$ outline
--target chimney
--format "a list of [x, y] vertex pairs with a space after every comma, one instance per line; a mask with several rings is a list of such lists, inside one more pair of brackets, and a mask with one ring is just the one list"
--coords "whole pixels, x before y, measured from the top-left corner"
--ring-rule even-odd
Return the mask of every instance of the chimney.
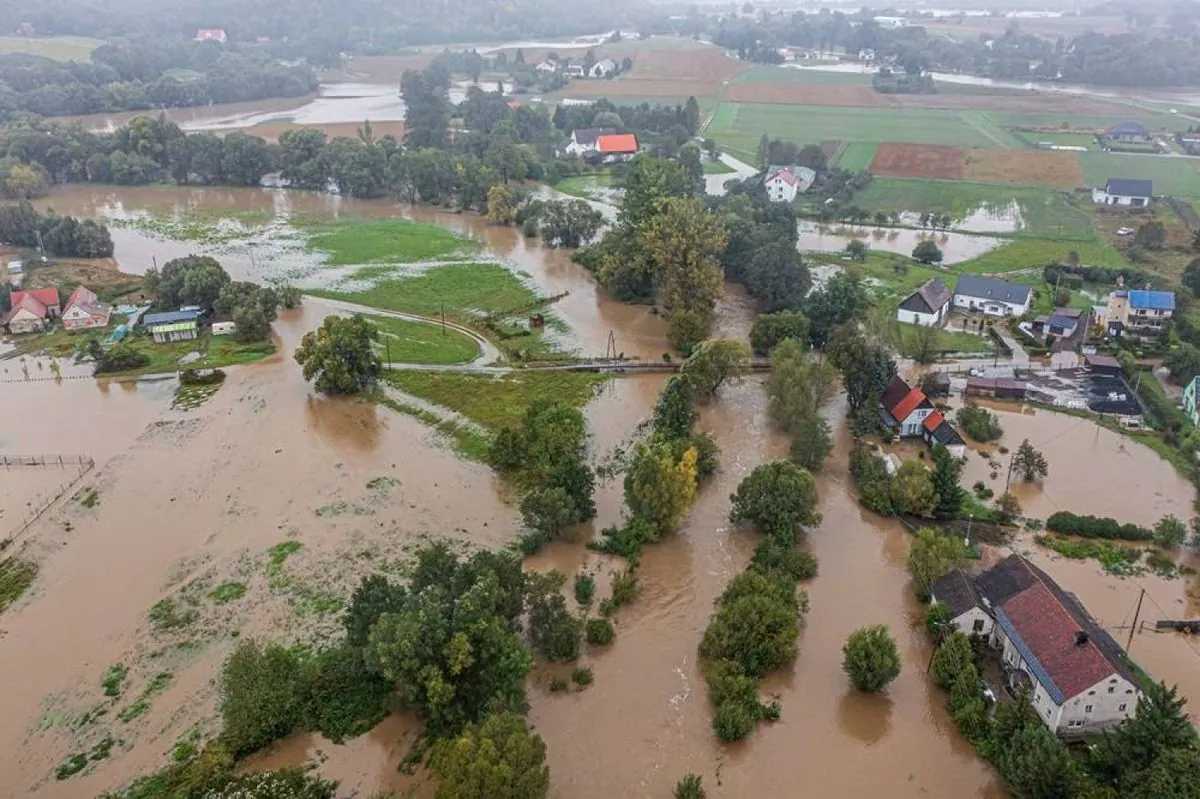
[[1089, 641], [1089, 636], [1084, 630], [1078, 630], [1075, 635], [1075, 645], [1078, 647], [1085, 647]]

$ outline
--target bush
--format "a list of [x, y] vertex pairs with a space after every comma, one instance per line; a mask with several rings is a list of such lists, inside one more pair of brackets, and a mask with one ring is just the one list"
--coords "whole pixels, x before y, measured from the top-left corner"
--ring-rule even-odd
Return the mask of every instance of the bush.
[[247, 754], [288, 735], [300, 726], [303, 715], [301, 682], [302, 678], [301, 664], [295, 652], [275, 643], [262, 646], [251, 640], [243, 640], [225, 664], [221, 676], [221, 709], [224, 731], [223, 738], [235, 756]]
[[900, 674], [901, 664], [896, 645], [886, 626], [877, 625], [860, 629], [852, 633], [843, 648], [843, 668], [857, 689], [868, 692], [879, 692]]
[[579, 667], [573, 670], [571, 678], [573, 682], [582, 687], [594, 683], [594, 675], [591, 667]]
[[766, 574], [779, 573], [785, 575], [792, 581], [801, 581], [815, 578], [819, 572], [817, 558], [809, 552], [781, 544], [773, 538], [763, 538], [756, 549], [752, 561], [753, 567]]
[[1045, 522], [1046, 529], [1059, 533], [1078, 536], [1084, 538], [1095, 538], [1113, 540], [1129, 540], [1133, 541], [1150, 540], [1155, 536], [1152, 530], [1130, 523], [1120, 523], [1111, 518], [1086, 515], [1079, 515], [1066, 511], [1060, 511], [1051, 515]]
[[981, 407], [972, 404], [968, 404], [958, 410], [956, 417], [958, 424], [972, 439], [985, 443], [997, 440], [1002, 436], [1003, 432], [996, 415]]
[[713, 728], [720, 740], [727, 743], [742, 739], [752, 731], [759, 717], [758, 707], [736, 702], [729, 702], [719, 706], [715, 715], [713, 723]]
[[611, 644], [615, 638], [615, 628], [609, 620], [604, 618], [588, 619], [585, 626], [585, 637], [589, 645], [604, 646]]
[[612, 593], [611, 599], [616, 607], [631, 603], [636, 597], [640, 591], [639, 580], [635, 569], [630, 567], [618, 572], [613, 572]]
[[590, 574], [580, 574], [575, 577], [574, 584], [574, 595], [577, 602], [581, 606], [589, 606], [593, 600], [595, 588], [595, 580]]
[[706, 799], [706, 793], [702, 786], [701, 777], [693, 774], [688, 774], [678, 782], [673, 795], [674, 799]]

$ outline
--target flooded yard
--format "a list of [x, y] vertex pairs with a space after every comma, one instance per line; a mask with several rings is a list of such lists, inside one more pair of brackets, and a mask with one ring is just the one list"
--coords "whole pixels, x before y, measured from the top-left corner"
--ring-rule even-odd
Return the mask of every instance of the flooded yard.
[[836, 224], [830, 225], [801, 220], [798, 224], [799, 236], [797, 246], [800, 251], [841, 252], [852, 241], [862, 241], [874, 249], [910, 256], [917, 245], [924, 241], [933, 241], [944, 253], [943, 265], [952, 265], [976, 258], [1002, 245], [1006, 241], [996, 237], [957, 232], [933, 232], [914, 229]]

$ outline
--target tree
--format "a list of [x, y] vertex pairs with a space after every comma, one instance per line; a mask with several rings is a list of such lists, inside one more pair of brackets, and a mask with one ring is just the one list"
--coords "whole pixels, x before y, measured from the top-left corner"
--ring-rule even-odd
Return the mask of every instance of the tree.
[[901, 670], [901, 663], [896, 644], [885, 625], [875, 625], [861, 628], [852, 633], [843, 648], [843, 668], [856, 688], [861, 691], [875, 693], [881, 691], [897, 677]]
[[352, 595], [349, 607], [343, 621], [347, 634], [347, 643], [352, 647], [360, 649], [367, 644], [370, 629], [383, 614], [402, 611], [408, 593], [404, 587], [391, 582], [383, 575], [373, 575], [368, 577], [364, 577]]
[[786, 339], [793, 339], [803, 346], [807, 346], [809, 325], [807, 318], [799, 311], [784, 311], [758, 315], [750, 332], [751, 347], [754, 354], [760, 356], [767, 356], [775, 346]]
[[727, 382], [737, 382], [749, 367], [750, 349], [743, 343], [733, 339], [712, 339], [701, 343], [683, 363], [680, 370], [680, 375], [689, 385], [693, 396], [708, 398], [714, 395], [721, 386]]
[[228, 134], [223, 138], [220, 171], [224, 181], [232, 185], [257, 186], [264, 175], [271, 171], [272, 165], [271, 156], [264, 139], [235, 131]]
[[931, 240], [924, 240], [917, 244], [912, 253], [911, 257], [920, 263], [925, 264], [930, 264], [941, 263], [944, 257], [940, 248]]
[[678, 375], [669, 379], [660, 394], [652, 415], [651, 423], [656, 433], [668, 440], [684, 439], [690, 435], [692, 426], [697, 416], [693, 403], [693, 388], [689, 381]]
[[489, 188], [487, 203], [487, 218], [495, 224], [508, 225], [512, 223], [515, 213], [513, 206], [513, 198], [511, 190], [502, 184], [498, 184]]
[[1200, 799], [1200, 754], [1191, 749], [1172, 749], [1164, 752], [1147, 768], [1132, 774], [1122, 781], [1121, 796], [1130, 799]]
[[957, 517], [963, 504], [963, 491], [959, 483], [962, 464], [951, 455], [944, 445], [940, 444], [934, 446], [933, 454], [934, 468], [931, 479], [938, 496], [938, 505], [935, 513], [939, 518], [950, 519]]
[[688, 774], [679, 781], [676, 786], [673, 795], [674, 799], [706, 799], [706, 793], [703, 788], [701, 778], [694, 774]]
[[524, 496], [519, 504], [523, 523], [538, 534], [545, 540], [554, 540], [562, 536], [566, 529], [580, 520], [578, 510], [565, 489], [548, 487], [533, 490]]
[[756, 164], [760, 170], [765, 170], [768, 165], [768, 156], [770, 149], [770, 141], [768, 135], [764, 132], [761, 137], [758, 146], [756, 156]]
[[382, 365], [373, 345], [379, 338], [378, 330], [364, 317], [357, 314], [352, 317], [327, 316], [319, 329], [305, 334], [293, 357], [302, 367], [305, 380], [312, 381], [318, 391], [328, 394], [355, 394], [369, 389], [382, 373]]
[[1134, 236], [1133, 245], [1144, 249], [1155, 250], [1165, 249], [1166, 243], [1166, 231], [1162, 222], [1152, 220], [1144, 223], [1139, 226]]
[[892, 478], [890, 486], [890, 494], [893, 506], [898, 513], [926, 517], [933, 516], [938, 504], [938, 494], [928, 471], [920, 461], [910, 460], [904, 462]]
[[270, 336], [271, 324], [262, 308], [257, 306], [239, 306], [232, 313], [232, 320], [236, 326], [234, 337], [238, 342], [247, 343], [266, 340]]
[[1024, 439], [1018, 449], [1012, 461], [1013, 468], [1023, 481], [1030, 482], [1040, 479], [1044, 479], [1048, 473], [1048, 463], [1042, 453], [1036, 450], [1028, 439]]
[[926, 596], [929, 587], [934, 581], [960, 567], [966, 556], [965, 544], [955, 535], [944, 535], [930, 528], [922, 528], [917, 534], [911, 546], [908, 561], [908, 569], [921, 594]]
[[996, 508], [1000, 515], [1001, 524], [1010, 524], [1020, 517], [1022, 510], [1019, 500], [1010, 492], [1004, 492], [996, 501]]
[[732, 505], [730, 516], [731, 523], [749, 522], [762, 532], [786, 544], [794, 543], [798, 528], [820, 524], [821, 516], [816, 510], [818, 494], [810, 472], [788, 461], [774, 461], [756, 467], [740, 484], [730, 498]]
[[211, 257], [192, 255], [167, 261], [160, 270], [155, 291], [159, 305], [171, 308], [189, 305], [195, 305], [210, 311], [220, 298], [222, 290], [232, 280], [220, 263]]
[[859, 262], [865, 262], [869, 254], [870, 248], [868, 244], [859, 239], [853, 239], [845, 246], [845, 253], [851, 260]]
[[811, 286], [811, 277], [796, 248], [794, 239], [788, 237], [757, 247], [751, 253], [744, 269], [744, 282], [748, 292], [757, 300], [761, 311], [768, 313], [784, 310], [794, 310], [803, 306], [805, 298]]
[[301, 719], [301, 668], [299, 660], [293, 651], [275, 643], [263, 646], [252, 640], [243, 640], [223, 667], [221, 674], [221, 710], [223, 725], [223, 739], [235, 756], [247, 754], [288, 735], [299, 726]]
[[[697, 200], [668, 199], [662, 212], [648, 221], [641, 230], [641, 239], [648, 255], [659, 287], [658, 298], [670, 317], [684, 312], [705, 332], [711, 323], [716, 301], [723, 294], [723, 276], [719, 256], [726, 245], [727, 237], [722, 223]], [[694, 330], [682, 331], [676, 329], [672, 344], [682, 350], [698, 343]]]
[[1200, 374], [1200, 349], [1187, 342], [1181, 342], [1178, 347], [1171, 351], [1163, 360], [1163, 366], [1169, 370], [1172, 377], [1177, 383], [1186, 386], [1194, 378]]
[[593, 238], [603, 222], [603, 215], [584, 200], [575, 199], [567, 201], [549, 201], [544, 203], [538, 218], [540, 222], [539, 234], [550, 246], [576, 248]]
[[974, 651], [969, 638], [961, 632], [955, 630], [946, 635], [937, 647], [929, 668], [936, 686], [945, 689], [951, 687], [962, 673], [974, 669]]
[[636, 448], [624, 482], [624, 493], [627, 506], [634, 515], [650, 522], [656, 535], [660, 538], [675, 529], [695, 498], [697, 489], [697, 451], [690, 447], [679, 456], [670, 442], [640, 443]]
[[1159, 682], [1146, 687], [1137, 705], [1137, 714], [1115, 730], [1105, 734], [1093, 748], [1089, 766], [1112, 785], [1121, 786], [1127, 777], [1155, 762], [1165, 751], [1193, 749], [1195, 734], [1184, 707], [1187, 700], [1178, 696], [1176, 687], [1167, 688], [1165, 683]]
[[956, 420], [961, 428], [973, 439], [982, 443], [986, 443], [998, 440], [1002, 436], [1003, 432], [997, 415], [972, 403], [967, 403], [956, 413]]
[[689, 96], [685, 105], [685, 125], [689, 135], [694, 136], [699, 132], [701, 119], [700, 108], [697, 99], [693, 96]]
[[830, 360], [841, 372], [850, 410], [856, 412], [880, 397], [897, 372], [895, 363], [890, 354], [884, 347], [869, 341], [852, 325], [846, 324], [836, 330], [826, 349]]
[[440, 779], [436, 799], [541, 799], [547, 795], [550, 781], [549, 769], [545, 764], [545, 746], [541, 737], [528, 731], [524, 718], [512, 712], [491, 713], [479, 724], [468, 725], [458, 737], [439, 741], [434, 745], [429, 763]]
[[[912, 346], [905, 348], [911, 356], [917, 363], [924, 364], [934, 363], [940, 351], [939, 329], [933, 325], [918, 324], [914, 326]], [[901, 333], [901, 342], [903, 345], [903, 327]]]
[[812, 472], [819, 471], [828, 455], [834, 450], [830, 426], [824, 419], [816, 415], [803, 418], [793, 429], [793, 438], [790, 450], [791, 459], [799, 466]]
[[1010, 737], [999, 744], [996, 760], [997, 767], [1013, 795], [1021, 797], [1043, 797], [1047, 799], [1071, 799], [1078, 796], [1077, 789], [1081, 778], [1075, 763], [1066, 749], [1053, 733], [1041, 723], [1025, 724]]
[[807, 299], [803, 310], [810, 323], [810, 339], [813, 347], [824, 348], [835, 329], [855, 319], [867, 305], [867, 297], [860, 280], [855, 276], [846, 272], [840, 272], [828, 280], [822, 287], [811, 292]]
[[433, 66], [423, 71], [406, 70], [401, 77], [401, 92], [406, 106], [405, 123], [405, 144], [411, 148], [444, 148], [446, 141], [446, 134], [451, 114], [448, 93], [450, 86], [450, 74], [441, 66]]
[[1160, 519], [1153, 529], [1155, 543], [1165, 548], [1176, 549], [1183, 544], [1187, 537], [1187, 526], [1173, 515], [1168, 515]]
[[[212, 788], [210, 783], [202, 794], [207, 799], [334, 799], [337, 784], [307, 773], [301, 767], [238, 775], [222, 780], [219, 788]], [[183, 794], [171, 793], [172, 797]], [[197, 795], [188, 792], [188, 796]]]
[[566, 579], [560, 572], [553, 570], [544, 574], [533, 573], [526, 577], [526, 603], [529, 614], [529, 632], [531, 644], [551, 662], [570, 661], [579, 658], [583, 622], [571, 614], [567, 608], [565, 599], [561, 592]]

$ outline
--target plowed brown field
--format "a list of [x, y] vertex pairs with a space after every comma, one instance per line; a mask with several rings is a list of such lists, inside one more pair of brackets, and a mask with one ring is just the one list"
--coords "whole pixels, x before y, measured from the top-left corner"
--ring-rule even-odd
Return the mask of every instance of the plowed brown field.
[[963, 180], [967, 150], [949, 146], [894, 143], [884, 143], [879, 145], [869, 171], [877, 175], [893, 177], [930, 178], [957, 180]]
[[621, 80], [674, 80], [706, 83], [716, 87], [751, 68], [752, 63], [731, 58], [721, 49], [714, 48], [691, 50], [638, 50], [633, 57], [633, 69]]
[[965, 168], [965, 179], [978, 182], [1035, 185], [1068, 189], [1080, 188], [1086, 184], [1078, 154], [1071, 152], [1018, 149], [974, 149], [967, 154]]

